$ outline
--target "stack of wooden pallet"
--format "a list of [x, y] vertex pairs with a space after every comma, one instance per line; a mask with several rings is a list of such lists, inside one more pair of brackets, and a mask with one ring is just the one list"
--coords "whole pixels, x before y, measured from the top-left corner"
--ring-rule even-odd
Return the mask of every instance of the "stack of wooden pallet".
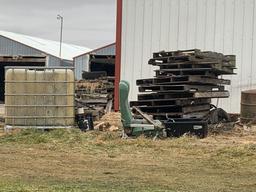
[[98, 120], [100, 117], [106, 113], [110, 112], [112, 109], [113, 102], [114, 84], [114, 77], [110, 77], [106, 76], [95, 77], [95, 74], [91, 72], [86, 72], [89, 74], [87, 74], [89, 78], [81, 80], [79, 80], [76, 84], [76, 106], [79, 108], [83, 107], [86, 114], [87, 113], [92, 113], [94, 120]]
[[229, 97], [229, 92], [225, 90], [224, 85], [230, 85], [230, 80], [222, 79], [222, 75], [229, 75], [234, 74], [235, 64], [235, 55], [224, 55], [219, 53], [195, 49], [193, 50], [173, 51], [167, 52], [163, 51], [161, 52], [153, 53], [153, 58], [148, 61], [150, 65], [158, 66], [160, 68], [155, 71], [155, 77], [148, 79], [141, 79], [137, 80], [137, 84], [139, 87], [138, 101], [133, 101], [129, 104], [132, 106], [136, 106], [144, 112], [152, 115], [156, 119], [164, 120], [168, 118], [202, 118], [208, 115], [210, 110], [211, 98], [225, 98]]

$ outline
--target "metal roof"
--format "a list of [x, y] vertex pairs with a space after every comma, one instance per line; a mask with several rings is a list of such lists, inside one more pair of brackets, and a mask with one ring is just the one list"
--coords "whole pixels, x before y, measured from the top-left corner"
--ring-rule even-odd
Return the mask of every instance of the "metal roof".
[[115, 47], [116, 43], [110, 43], [112, 44], [108, 44], [104, 46], [91, 50], [84, 53], [78, 55], [74, 57], [74, 59], [78, 57], [79, 57], [89, 54], [100, 51], [101, 50], [107, 49], [108, 48], [114, 46], [114, 53], [115, 51]]
[[[56, 41], [41, 39], [42, 38], [33, 37], [21, 34], [19, 34], [11, 32], [4, 31], [0, 31], [0, 36], [2, 36], [28, 46], [41, 51], [47, 54], [52, 55], [59, 58], [59, 51], [60, 43]], [[73, 60], [73, 56], [74, 57], [83, 53], [91, 51], [91, 49], [86, 47], [79, 46], [71, 44], [62, 43], [62, 47], [61, 58], [67, 60]]]

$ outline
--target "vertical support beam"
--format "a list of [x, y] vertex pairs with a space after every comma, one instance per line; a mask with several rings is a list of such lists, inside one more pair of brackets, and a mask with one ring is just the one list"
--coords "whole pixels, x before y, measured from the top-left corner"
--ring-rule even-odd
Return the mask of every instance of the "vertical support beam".
[[114, 97], [114, 110], [117, 111], [119, 110], [119, 87], [121, 68], [121, 50], [122, 32], [122, 0], [117, 0], [117, 6], [116, 23], [116, 52], [115, 69], [115, 80]]

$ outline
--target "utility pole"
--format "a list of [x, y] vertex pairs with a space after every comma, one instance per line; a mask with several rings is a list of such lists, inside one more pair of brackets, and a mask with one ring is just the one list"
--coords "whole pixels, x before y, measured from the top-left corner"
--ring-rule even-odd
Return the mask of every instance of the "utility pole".
[[57, 17], [57, 19], [61, 21], [60, 37], [60, 43], [59, 56], [61, 60], [61, 56], [62, 42], [63, 28], [63, 17], [62, 16], [58, 14]]

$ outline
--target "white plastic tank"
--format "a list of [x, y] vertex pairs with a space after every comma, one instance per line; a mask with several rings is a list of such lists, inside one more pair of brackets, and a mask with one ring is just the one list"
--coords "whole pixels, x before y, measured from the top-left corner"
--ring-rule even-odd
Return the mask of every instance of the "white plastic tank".
[[6, 69], [5, 78], [5, 121], [6, 125], [15, 126], [40, 126], [47, 127], [70, 126], [74, 125], [74, 115], [75, 117], [74, 108], [74, 73], [71, 69], [65, 68], [61, 69], [45, 68], [36, 68], [32, 69], [28, 68], [13, 68]]

